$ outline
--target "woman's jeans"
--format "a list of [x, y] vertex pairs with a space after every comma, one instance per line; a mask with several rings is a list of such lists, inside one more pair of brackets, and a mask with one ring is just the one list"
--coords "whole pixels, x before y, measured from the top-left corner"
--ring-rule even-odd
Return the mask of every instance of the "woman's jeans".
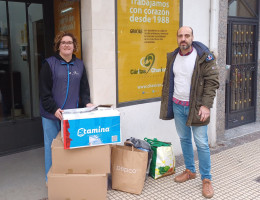
[[211, 168], [210, 153], [208, 142], [207, 127], [207, 125], [203, 126], [192, 126], [190, 127], [186, 125], [187, 117], [188, 119], [189, 110], [189, 106], [184, 106], [177, 104], [173, 102], [173, 109], [176, 129], [179, 136], [182, 150], [186, 169], [188, 169], [192, 172], [194, 173], [196, 172], [194, 160], [194, 153], [193, 151], [191, 131], [192, 130], [195, 143], [197, 148], [199, 163], [199, 169], [201, 176], [202, 180], [206, 178], [211, 180], [211, 176], [210, 172]]
[[42, 123], [44, 135], [44, 139], [45, 155], [45, 178], [47, 183], [47, 174], [52, 164], [51, 147], [51, 146], [53, 139], [55, 139], [61, 129], [61, 125], [59, 120], [52, 120], [42, 117]]

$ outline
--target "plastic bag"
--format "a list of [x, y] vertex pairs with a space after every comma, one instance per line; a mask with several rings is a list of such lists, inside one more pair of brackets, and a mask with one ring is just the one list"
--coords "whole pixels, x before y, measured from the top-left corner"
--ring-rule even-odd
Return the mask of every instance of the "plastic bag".
[[153, 151], [152, 162], [151, 160], [149, 175], [155, 179], [169, 175], [174, 174], [175, 172], [175, 157], [173, 152], [171, 143], [170, 143], [159, 141], [155, 138], [152, 140], [153, 139], [144, 138], [144, 140], [148, 142], [151, 146], [151, 148]]

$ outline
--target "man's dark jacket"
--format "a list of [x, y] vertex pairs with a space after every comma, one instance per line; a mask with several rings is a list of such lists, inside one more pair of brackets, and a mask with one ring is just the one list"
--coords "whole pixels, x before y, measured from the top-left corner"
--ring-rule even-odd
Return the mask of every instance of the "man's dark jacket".
[[[216, 94], [216, 90], [219, 86], [219, 82], [218, 77], [219, 73], [216, 66], [216, 62], [215, 57], [203, 43], [193, 41], [192, 45], [194, 49], [195, 48], [197, 52], [197, 55], [193, 73], [192, 75], [190, 91], [189, 104], [189, 113], [188, 118], [186, 124], [188, 126], [200, 126], [209, 124], [210, 118], [208, 118], [205, 122], [200, 121], [200, 117], [198, 113], [201, 106], [205, 106], [210, 109], [212, 107], [214, 98]], [[167, 54], [167, 64], [163, 84], [161, 102], [160, 119], [167, 120], [174, 118], [173, 107], [172, 108], [173, 103], [172, 99], [174, 90], [174, 83], [173, 64], [177, 55], [181, 49], [177, 48], [175, 51]]]

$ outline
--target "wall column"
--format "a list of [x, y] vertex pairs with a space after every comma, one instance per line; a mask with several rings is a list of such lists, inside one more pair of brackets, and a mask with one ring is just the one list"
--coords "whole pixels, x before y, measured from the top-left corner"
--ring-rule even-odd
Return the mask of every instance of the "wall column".
[[116, 68], [115, 45], [115, 4], [113, 0], [85, 0], [81, 2], [81, 16], [82, 38], [82, 57], [86, 68], [90, 86], [91, 96], [91, 102], [97, 105], [100, 104], [116, 104]]

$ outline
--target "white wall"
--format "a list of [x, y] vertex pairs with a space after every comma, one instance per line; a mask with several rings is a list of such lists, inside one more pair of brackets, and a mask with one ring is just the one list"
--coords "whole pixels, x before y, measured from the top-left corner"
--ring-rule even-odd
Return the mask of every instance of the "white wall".
[[[218, 0], [200, 0], [196, 1], [188, 0], [183, 0], [183, 25], [189, 26], [193, 28], [194, 34], [194, 40], [199, 41], [203, 43], [207, 46], [215, 53], [217, 52], [217, 48], [218, 28], [217, 30], [218, 22]], [[211, 146], [215, 146], [216, 140], [216, 98], [215, 98], [213, 106], [211, 110], [211, 121], [208, 127], [209, 142]], [[210, 12], [213, 8], [212, 13]], [[216, 33], [213, 32], [216, 31]], [[212, 32], [209, 31], [214, 31]]]
[[[114, 0], [85, 0], [81, 2], [82, 27], [83, 59], [87, 69], [91, 90], [91, 96], [93, 104], [107, 104], [109, 103], [116, 104], [116, 71], [115, 48], [115, 5]], [[176, 155], [181, 154], [181, 149], [178, 137], [175, 128], [174, 120], [167, 121], [163, 121], [159, 119], [160, 102], [155, 102], [151, 103], [148, 103], [118, 108], [121, 113], [121, 119], [122, 141], [125, 141], [127, 138], [134, 137], [141, 139], [145, 137], [152, 138], [156, 138], [160, 140], [172, 142], [175, 154]], [[210, 4], [210, 0], [200, 0], [196, 1], [192, 0], [184, 0], [183, 5], [183, 24], [193, 27], [195, 36], [195, 40], [199, 40], [209, 46], [209, 23], [210, 17], [209, 12]], [[203, 4], [203, 9], [200, 8]]]
[[209, 33], [210, 27], [209, 29], [210, 19], [210, 0], [195, 0], [197, 1], [191, 0], [183, 0], [183, 25], [189, 26], [193, 28], [194, 34], [194, 39], [195, 41], [199, 41], [203, 43], [208, 46], [209, 46]]
[[138, 105], [125, 107], [117, 109], [120, 110], [122, 123], [121, 124], [122, 135], [123, 141], [130, 137], [135, 137], [140, 139], [144, 139], [145, 137], [150, 138], [156, 138], [159, 140], [172, 142], [174, 149], [175, 154], [181, 154], [181, 149], [179, 139], [175, 130], [175, 124], [174, 120], [160, 120], [159, 118], [160, 106], [160, 102], [155, 102], [153, 103], [149, 103]]
[[82, 53], [84, 62], [86, 66], [91, 90], [91, 99], [93, 103], [98, 104], [116, 104], [116, 77], [115, 44], [115, 10], [114, 6], [115, 4], [113, 0], [85, 0], [81, 1], [81, 5], [82, 37]]

